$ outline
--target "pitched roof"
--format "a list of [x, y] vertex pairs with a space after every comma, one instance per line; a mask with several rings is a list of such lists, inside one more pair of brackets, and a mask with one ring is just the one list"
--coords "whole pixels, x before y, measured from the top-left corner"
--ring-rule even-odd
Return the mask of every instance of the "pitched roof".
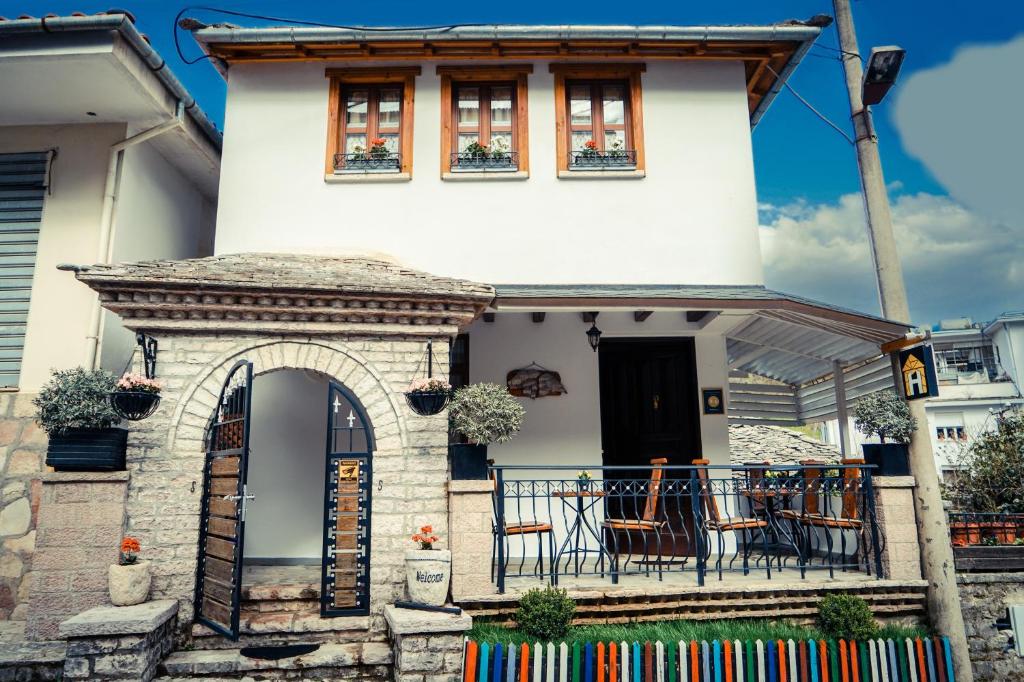
[[371, 294], [466, 298], [485, 303], [493, 298], [494, 290], [489, 285], [433, 275], [385, 260], [359, 256], [331, 256], [271, 253], [242, 253], [183, 260], [163, 260], [87, 266], [79, 269], [78, 278], [97, 289], [107, 284], [165, 288], [179, 286], [241, 290], [322, 291], [339, 294]]
[[775, 465], [797, 465], [802, 460], [813, 459], [829, 463], [838, 462], [841, 455], [833, 446], [795, 431], [775, 426], [761, 425], [729, 425], [730, 461], [731, 465], [738, 465], [768, 461]]

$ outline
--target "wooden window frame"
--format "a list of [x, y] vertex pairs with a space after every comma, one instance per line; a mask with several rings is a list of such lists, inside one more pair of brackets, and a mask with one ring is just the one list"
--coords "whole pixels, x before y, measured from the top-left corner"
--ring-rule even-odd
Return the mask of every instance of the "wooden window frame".
[[[325, 175], [330, 176], [334, 174], [334, 156], [343, 148], [341, 135], [344, 129], [341, 106], [342, 87], [357, 85], [369, 87], [398, 84], [402, 84], [402, 94], [400, 108], [399, 144], [400, 162], [400, 173], [411, 177], [413, 160], [413, 138], [415, 79], [421, 72], [421, 66], [406, 67], [360, 68], [336, 68], [326, 69], [325, 76], [329, 79], [328, 100], [328, 135], [326, 148]], [[368, 110], [368, 132], [371, 123]]]
[[[558, 172], [572, 171], [569, 165], [571, 153], [571, 121], [568, 102], [569, 92], [567, 85], [579, 82], [593, 84], [618, 81], [627, 84], [626, 121], [626, 139], [636, 153], [635, 171], [642, 172], [646, 171], [644, 147], [641, 75], [647, 69], [644, 63], [614, 64], [573, 64], [551, 63], [548, 68], [554, 76], [554, 87], [556, 122], [556, 159]], [[596, 118], [601, 110], [600, 102], [596, 108], [592, 105], [592, 130], [603, 126], [603, 118], [599, 124]], [[603, 145], [603, 138], [599, 144]]]
[[534, 71], [531, 64], [475, 67], [477, 66], [436, 66], [436, 73], [441, 77], [441, 173], [443, 178], [451, 173], [451, 152], [456, 149], [457, 127], [455, 92], [457, 85], [514, 85], [513, 104], [513, 149], [518, 155], [517, 171], [524, 173], [529, 171], [529, 157], [527, 85], [528, 75]]

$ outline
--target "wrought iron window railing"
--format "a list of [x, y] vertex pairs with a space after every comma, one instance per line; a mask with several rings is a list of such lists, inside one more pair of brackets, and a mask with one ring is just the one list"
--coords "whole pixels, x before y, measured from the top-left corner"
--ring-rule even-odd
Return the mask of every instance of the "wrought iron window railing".
[[556, 584], [564, 578], [601, 578], [616, 583], [624, 576], [640, 576], [661, 580], [674, 573], [691, 572], [699, 586], [710, 572], [721, 580], [726, 572], [735, 571], [771, 579], [781, 572], [805, 578], [809, 571], [862, 571], [881, 578], [881, 540], [876, 524], [870, 465], [820, 465], [804, 466], [717, 466], [591, 467], [591, 479], [578, 479], [572, 467], [492, 466], [490, 472], [495, 483], [492, 556], [492, 578], [501, 593], [511, 578], [532, 578]]
[[335, 173], [398, 173], [401, 169], [401, 157], [399, 152], [360, 152], [356, 153], [346, 153], [336, 154], [334, 158]]
[[637, 155], [636, 150], [612, 150], [608, 151], [588, 150], [571, 151], [570, 168], [574, 170], [596, 170], [629, 169], [635, 168]]
[[452, 172], [506, 172], [518, 170], [519, 154], [511, 151], [484, 154], [469, 152], [460, 152], [452, 153], [450, 159], [450, 168]]

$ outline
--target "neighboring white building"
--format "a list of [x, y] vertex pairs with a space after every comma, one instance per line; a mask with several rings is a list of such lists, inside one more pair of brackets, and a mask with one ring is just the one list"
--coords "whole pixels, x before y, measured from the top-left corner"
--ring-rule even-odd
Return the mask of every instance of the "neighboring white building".
[[122, 371], [135, 343], [133, 335], [123, 331], [116, 316], [101, 313], [96, 295], [77, 284], [71, 274], [57, 270], [58, 264], [125, 261], [203, 256], [211, 253], [220, 163], [221, 135], [124, 12], [89, 16], [0, 20], [0, 281], [0, 390], [38, 391], [53, 368], [98, 365], [116, 372]]
[[[937, 464], [941, 471], [956, 469], [965, 450], [979, 434], [994, 428], [1000, 412], [1024, 405], [1020, 387], [1021, 375], [1018, 370], [1024, 357], [1024, 312], [1003, 313], [989, 323], [979, 325], [968, 318], [945, 320], [934, 326], [931, 336], [940, 395], [927, 399], [926, 408], [928, 419], [927, 430], [931, 437]], [[828, 440], [837, 442], [836, 423], [834, 419], [828, 425]], [[866, 437], [857, 432], [857, 443], [865, 442]]]

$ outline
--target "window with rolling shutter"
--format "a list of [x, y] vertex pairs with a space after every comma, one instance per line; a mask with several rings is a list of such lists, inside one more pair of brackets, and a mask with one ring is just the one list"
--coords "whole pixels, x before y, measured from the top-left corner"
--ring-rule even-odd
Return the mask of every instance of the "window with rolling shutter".
[[17, 387], [24, 349], [24, 342], [44, 196], [47, 180], [50, 152], [0, 154], [0, 387]]

